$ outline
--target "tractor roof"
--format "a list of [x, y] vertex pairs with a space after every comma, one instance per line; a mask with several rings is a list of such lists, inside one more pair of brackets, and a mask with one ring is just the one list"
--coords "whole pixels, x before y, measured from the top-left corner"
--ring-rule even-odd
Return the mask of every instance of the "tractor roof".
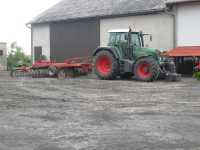
[[[129, 31], [128, 27], [127, 29], [114, 29], [107, 31], [110, 33], [128, 33]], [[134, 32], [138, 32], [140, 31], [134, 30], [131, 31]]]

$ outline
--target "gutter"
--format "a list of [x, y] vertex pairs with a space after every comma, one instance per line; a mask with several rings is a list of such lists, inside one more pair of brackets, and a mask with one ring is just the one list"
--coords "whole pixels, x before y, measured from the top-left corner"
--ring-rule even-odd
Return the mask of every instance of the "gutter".
[[31, 60], [33, 64], [33, 31], [31, 26], [32, 25], [27, 23], [26, 26], [29, 30], [30, 28], [31, 34]]

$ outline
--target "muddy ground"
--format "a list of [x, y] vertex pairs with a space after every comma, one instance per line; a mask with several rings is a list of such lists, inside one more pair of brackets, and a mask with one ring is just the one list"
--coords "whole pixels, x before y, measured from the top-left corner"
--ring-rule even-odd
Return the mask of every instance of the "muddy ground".
[[0, 73], [0, 150], [200, 150], [200, 83], [191, 78], [183, 78], [182, 82], [174, 83], [167, 83], [162, 81], [158, 81], [153, 83], [144, 83], [133, 81], [102, 81], [90, 78], [81, 78], [61, 80], [53, 79], [9, 78], [6, 73]]

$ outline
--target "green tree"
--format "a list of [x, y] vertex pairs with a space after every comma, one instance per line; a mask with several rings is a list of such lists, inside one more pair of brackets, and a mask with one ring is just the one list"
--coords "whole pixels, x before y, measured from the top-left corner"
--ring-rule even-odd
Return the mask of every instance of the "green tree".
[[198, 78], [196, 79], [200, 81], [200, 72], [195, 72], [193, 76], [193, 77]]
[[8, 56], [7, 58], [7, 62], [8, 70], [11, 70], [15, 68], [23, 65], [30, 66], [31, 64], [31, 57], [24, 54], [24, 52], [23, 52], [21, 47], [17, 46], [17, 43], [15, 42], [14, 41], [11, 45], [11, 51]]

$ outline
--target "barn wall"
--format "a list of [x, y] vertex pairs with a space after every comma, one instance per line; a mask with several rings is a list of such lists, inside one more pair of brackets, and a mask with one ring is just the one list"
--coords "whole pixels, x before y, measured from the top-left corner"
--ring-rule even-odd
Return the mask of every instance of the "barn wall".
[[34, 47], [42, 47], [42, 54], [46, 56], [49, 60], [50, 58], [50, 26], [47, 24], [40, 24], [36, 25], [32, 25], [32, 53], [33, 61], [35, 57], [34, 56]]
[[50, 26], [50, 31], [51, 39], [50, 37], [51, 49], [51, 53], [50, 51], [51, 56], [51, 60], [53, 60], [62, 61], [67, 58], [78, 57], [87, 56], [91, 56], [93, 52], [100, 44], [100, 35], [99, 22], [96, 18], [91, 20], [81, 20], [73, 22], [66, 22], [52, 23]]
[[174, 47], [174, 30], [173, 17], [169, 15], [162, 13], [160, 14], [142, 15], [136, 16], [124, 17], [105, 19], [101, 19], [100, 24], [101, 46], [106, 46], [108, 40], [109, 34], [106, 32], [111, 29], [118, 29], [129, 28], [129, 26], [133, 26], [136, 30], [140, 31], [144, 31], [144, 33], [148, 33], [153, 35], [153, 40], [151, 43], [148, 37], [145, 40], [145, 44], [149, 45], [149, 47], [156, 48], [160, 50], [168, 50]]

